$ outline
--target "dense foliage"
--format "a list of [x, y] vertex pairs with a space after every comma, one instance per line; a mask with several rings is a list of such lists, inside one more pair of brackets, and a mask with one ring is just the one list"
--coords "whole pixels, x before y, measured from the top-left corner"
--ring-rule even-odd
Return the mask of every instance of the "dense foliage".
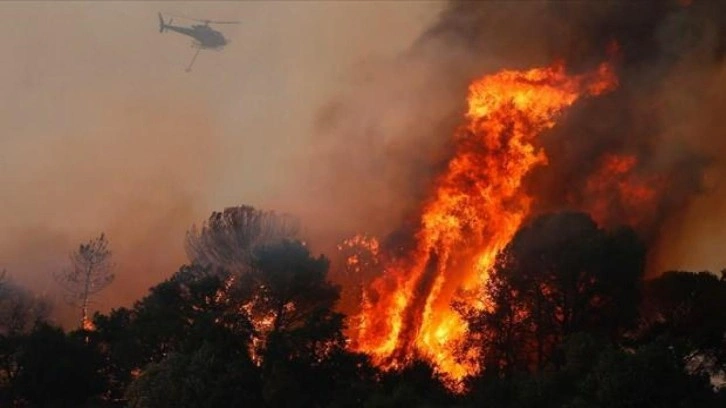
[[643, 280], [645, 248], [630, 229], [602, 230], [584, 213], [562, 213], [541, 216], [522, 228], [499, 256], [481, 301], [491, 306], [481, 311], [455, 305], [469, 324], [470, 336], [467, 345], [483, 370], [460, 386], [463, 391], [454, 394], [425, 361], [415, 361], [401, 371], [384, 372], [372, 366], [366, 356], [351, 352], [346, 346], [344, 316], [336, 311], [340, 288], [328, 281], [328, 259], [313, 256], [305, 245], [281, 234], [279, 239], [244, 240], [246, 255], [235, 260], [235, 271], [211, 262], [185, 265], [132, 306], [94, 315], [94, 330], [67, 333], [44, 322], [44, 314], [33, 313], [34, 303], [10, 290], [0, 290], [0, 316], [15, 316], [0, 322], [0, 406], [74, 407], [83, 406], [188, 407], [258, 406], [263, 407], [442, 407], [451, 406], [532, 407], [549, 406], [578, 407], [726, 407], [726, 392], [715, 384], [726, 374], [726, 278], [709, 273], [668, 272], [653, 280]]

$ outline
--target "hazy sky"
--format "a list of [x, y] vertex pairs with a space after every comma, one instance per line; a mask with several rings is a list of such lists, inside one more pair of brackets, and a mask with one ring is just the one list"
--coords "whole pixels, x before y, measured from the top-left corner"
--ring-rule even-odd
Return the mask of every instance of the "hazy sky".
[[[14, 279], [56, 300], [63, 313], [51, 274], [66, 265], [70, 250], [103, 231], [108, 234], [117, 264], [117, 281], [97, 299], [101, 310], [135, 301], [152, 285], [171, 275], [185, 261], [183, 238], [190, 225], [227, 206], [249, 204], [260, 208], [299, 211], [345, 232], [358, 225], [387, 225], [405, 209], [405, 200], [412, 162], [429, 163], [452, 132], [434, 127], [463, 105], [467, 72], [509, 64], [509, 59], [546, 62], [547, 51], [535, 40], [512, 47], [506, 37], [527, 31], [531, 20], [491, 17], [490, 55], [467, 56], [476, 49], [444, 42], [426, 49], [422, 59], [401, 57], [444, 8], [442, 2], [406, 1], [173, 2], [1, 2], [3, 50], [0, 59], [0, 163], [0, 263]], [[721, 247], [726, 231], [720, 220], [726, 211], [726, 186], [719, 182], [683, 214], [682, 228], [663, 228], [669, 243], [663, 262], [665, 268], [718, 269], [726, 262]], [[670, 126], [675, 118], [695, 134], [708, 135], [720, 128], [726, 70], [718, 66], [705, 73], [685, 66], [668, 83], [663, 104]], [[232, 41], [222, 52], [202, 51], [191, 73], [184, 72], [194, 52], [189, 38], [172, 32], [159, 33], [158, 12], [216, 20], [239, 20], [241, 24], [217, 26]], [[327, 203], [324, 190], [336, 187], [338, 167], [326, 167], [332, 153], [339, 166], [348, 166], [344, 185]], [[692, 89], [704, 89], [692, 111], [682, 109], [684, 94], [693, 95]], [[306, 187], [317, 170], [327, 179], [313, 188]], [[705, 136], [707, 151], [726, 151]], [[522, 18], [519, 5], [510, 2], [508, 13]], [[720, 165], [711, 177], [719, 181], [724, 171]], [[191, 23], [174, 16], [174, 25]], [[436, 64], [452, 60], [443, 70]]]
[[[118, 279], [97, 304], [102, 309], [138, 298], [151, 285], [172, 274], [184, 259], [182, 244], [185, 229], [215, 210], [244, 203], [273, 209], [283, 199], [287, 184], [296, 182], [296, 171], [288, 159], [311, 142], [311, 123], [320, 107], [348, 84], [359, 66], [395, 56], [408, 46], [435, 17], [442, 4], [435, 2], [372, 1], [358, 2], [112, 2], [92, 1], [84, 2], [0, 2], [4, 50], [0, 56], [0, 86], [3, 96], [0, 112], [0, 262], [14, 279], [51, 295], [54, 288], [50, 273], [66, 264], [68, 253], [81, 242], [105, 230], [116, 253]], [[183, 71], [194, 52], [189, 38], [170, 32], [159, 34], [157, 11], [207, 19], [241, 21], [238, 25], [218, 26], [232, 42], [222, 52], [201, 52], [191, 73]], [[173, 24], [191, 23], [176, 17]]]

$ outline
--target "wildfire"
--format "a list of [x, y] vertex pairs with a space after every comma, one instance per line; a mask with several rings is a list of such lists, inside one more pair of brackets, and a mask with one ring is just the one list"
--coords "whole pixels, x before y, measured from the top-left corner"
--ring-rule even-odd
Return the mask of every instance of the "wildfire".
[[[361, 310], [355, 318], [351, 333], [353, 347], [370, 355], [379, 366], [391, 368], [400, 367], [415, 358], [425, 358], [434, 364], [438, 372], [455, 381], [477, 371], [477, 365], [459, 354], [457, 346], [463, 339], [468, 328], [451, 306], [454, 300], [475, 301], [467, 298], [485, 282], [496, 253], [509, 241], [530, 212], [532, 198], [523, 188], [523, 179], [533, 168], [547, 164], [547, 155], [536, 143], [538, 135], [552, 127], [561, 111], [585, 95], [596, 95], [613, 89], [618, 83], [610, 65], [603, 64], [591, 74], [568, 76], [561, 62], [548, 67], [521, 71], [506, 70], [477, 80], [469, 87], [468, 108], [463, 125], [455, 135], [455, 152], [422, 208], [414, 249], [404, 257], [380, 260], [383, 272], [363, 293]], [[349, 258], [350, 267], [359, 267], [360, 257]], [[380, 248], [374, 246], [377, 257]]]
[[377, 264], [378, 260], [380, 245], [376, 238], [362, 235], [358, 235], [345, 240], [338, 246], [338, 250], [345, 254], [346, 273], [355, 276], [359, 276], [372, 268]]
[[658, 177], [647, 177], [640, 175], [636, 172], [637, 158], [631, 155], [615, 155], [611, 154], [603, 157], [597, 171], [589, 178], [585, 187], [586, 196], [596, 198], [584, 203], [586, 209], [599, 224], [604, 225], [613, 224], [615, 220], [623, 221], [630, 225], [636, 226], [648, 221], [656, 211], [656, 206], [659, 200], [658, 193], [664, 191], [664, 180]]
[[85, 316], [84, 316], [82, 320], [81, 328], [86, 331], [94, 331], [96, 330], [96, 326], [94, 325], [93, 321]]

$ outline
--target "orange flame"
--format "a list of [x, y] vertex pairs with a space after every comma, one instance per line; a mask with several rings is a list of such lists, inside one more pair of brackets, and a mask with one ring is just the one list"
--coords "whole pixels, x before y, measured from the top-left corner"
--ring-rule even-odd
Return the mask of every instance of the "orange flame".
[[600, 225], [613, 224], [615, 220], [623, 221], [629, 225], [636, 226], [648, 221], [656, 212], [659, 199], [658, 194], [665, 191], [664, 184], [665, 180], [660, 177], [638, 175], [636, 171], [637, 159], [634, 155], [618, 155], [610, 154], [602, 158], [598, 170], [589, 178], [585, 187], [585, 195], [591, 199], [584, 204], [587, 210]]
[[375, 363], [384, 368], [400, 367], [417, 357], [431, 361], [439, 373], [455, 382], [479, 368], [456, 349], [466, 334], [466, 324], [451, 307], [452, 301], [463, 299], [472, 305], [476, 301], [467, 298], [485, 282], [496, 253], [510, 240], [530, 211], [532, 199], [523, 188], [523, 180], [534, 167], [548, 164], [545, 152], [536, 145], [537, 136], [554, 125], [559, 114], [583, 95], [596, 95], [613, 89], [618, 82], [610, 64], [602, 64], [594, 73], [568, 77], [561, 62], [548, 67], [521, 71], [506, 70], [477, 80], [469, 87], [467, 119], [455, 136], [455, 153], [446, 170], [437, 179], [433, 190], [422, 209], [419, 228], [415, 236], [415, 249], [405, 257], [384, 262], [382, 275], [373, 281], [364, 293], [360, 312], [355, 318], [351, 329], [352, 347], [370, 355]]
[[82, 317], [82, 322], [81, 326], [82, 330], [89, 331], [95, 331], [96, 327], [92, 320], [90, 319], [86, 316]]

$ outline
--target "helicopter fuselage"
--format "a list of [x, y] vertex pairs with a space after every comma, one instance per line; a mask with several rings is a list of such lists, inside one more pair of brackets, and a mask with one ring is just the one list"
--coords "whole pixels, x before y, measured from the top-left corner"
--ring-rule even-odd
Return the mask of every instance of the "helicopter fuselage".
[[189, 19], [202, 22], [205, 24], [194, 24], [190, 26], [173, 26], [171, 17], [168, 22], [164, 21], [163, 14], [157, 13], [159, 21], [159, 32], [162, 33], [167, 30], [173, 31], [183, 35], [191, 37], [194, 41], [193, 46], [196, 50], [186, 70], [189, 73], [193, 64], [201, 50], [205, 49], [220, 50], [229, 43], [222, 33], [211, 28], [209, 24], [237, 24], [237, 21], [220, 21]]
[[205, 49], [218, 49], [224, 47], [228, 42], [226, 38], [219, 32], [211, 28], [205, 24], [193, 25], [190, 27], [172, 26], [174, 25], [164, 24], [163, 29], [174, 31], [193, 38], [198, 46]]

